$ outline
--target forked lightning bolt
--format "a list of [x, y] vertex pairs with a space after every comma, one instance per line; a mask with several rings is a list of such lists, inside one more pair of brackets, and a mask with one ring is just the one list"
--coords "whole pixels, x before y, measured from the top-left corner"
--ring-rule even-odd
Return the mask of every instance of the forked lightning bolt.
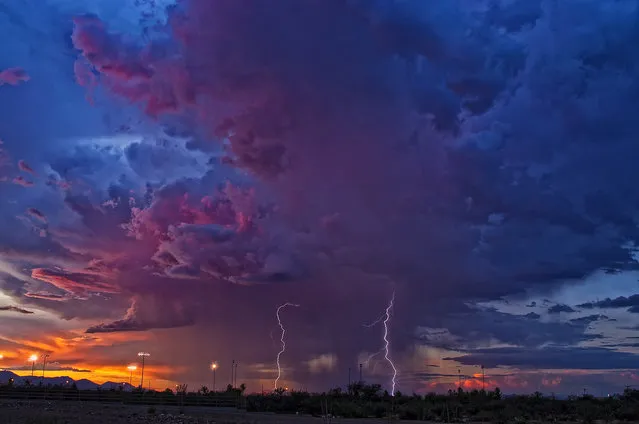
[[383, 323], [384, 329], [383, 337], [384, 343], [384, 347], [379, 351], [370, 355], [363, 363], [368, 364], [374, 357], [383, 352], [384, 352], [384, 357], [391, 367], [393, 371], [391, 383], [392, 381], [391, 395], [394, 395], [396, 386], [397, 369], [390, 356], [390, 342], [388, 338], [389, 334], [389, 324], [391, 317], [391, 313], [394, 307], [395, 291], [393, 291], [391, 298], [383, 314], [373, 322], [369, 324], [362, 325], [367, 328], [370, 328], [380, 323]]
[[391, 318], [391, 312], [394, 306], [395, 295], [395, 291], [393, 291], [392, 296], [388, 305], [385, 311], [385, 317], [383, 321], [384, 329], [384, 344], [385, 358], [393, 370], [391, 394], [391, 396], [394, 396], [396, 384], [397, 370], [395, 365], [392, 360], [390, 356], [390, 343], [388, 339], [389, 329], [388, 325]]
[[287, 302], [279, 306], [276, 311], [276, 316], [281, 332], [280, 343], [281, 341], [281, 348], [277, 355], [276, 359], [277, 369], [277, 377], [274, 381], [274, 390], [278, 390], [278, 382], [281, 376], [281, 370], [280, 359], [281, 355], [285, 352], [286, 348], [285, 335], [286, 331], [282, 323], [280, 315], [280, 311], [284, 308], [289, 306], [294, 307], [299, 307], [299, 305]]

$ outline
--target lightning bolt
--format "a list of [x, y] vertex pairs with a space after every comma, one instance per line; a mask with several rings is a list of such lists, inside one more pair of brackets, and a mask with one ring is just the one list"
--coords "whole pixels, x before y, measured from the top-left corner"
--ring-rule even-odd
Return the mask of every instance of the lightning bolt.
[[276, 359], [277, 369], [278, 370], [277, 377], [274, 381], [274, 390], [278, 390], [278, 382], [281, 376], [281, 370], [280, 359], [281, 355], [285, 352], [286, 348], [285, 335], [286, 331], [282, 323], [280, 315], [280, 311], [284, 308], [289, 306], [294, 307], [299, 307], [299, 305], [287, 302], [279, 306], [276, 311], [276, 316], [281, 332], [280, 342], [281, 344], [281, 348], [277, 355]]
[[366, 328], [371, 328], [380, 323], [385, 319], [386, 314], [382, 314], [381, 316], [371, 323], [369, 324], [363, 324], [362, 326]]
[[[384, 352], [384, 348], [383, 348], [378, 351], [369, 355], [366, 359], [362, 361], [362, 364], [366, 366], [368, 368], [370, 364], [370, 363], [375, 357], [383, 352]], [[373, 363], [372, 371], [375, 372], [377, 365], [377, 361], [375, 361], [374, 365]]]
[[392, 368], [393, 372], [391, 381], [392, 385], [391, 391], [391, 395], [394, 395], [396, 386], [397, 369], [390, 355], [390, 342], [388, 338], [389, 334], [389, 324], [394, 306], [395, 296], [395, 291], [393, 290], [391, 298], [383, 314], [370, 324], [363, 324], [363, 327], [370, 328], [378, 324], [382, 323], [384, 327], [383, 337], [384, 347], [377, 352], [370, 355], [363, 363], [368, 364], [374, 357], [383, 352], [384, 352], [384, 358]]
[[390, 356], [390, 343], [388, 338], [389, 332], [389, 322], [391, 318], [391, 312], [394, 306], [395, 295], [395, 291], [393, 291], [392, 296], [387, 307], [385, 311], [383, 323], [384, 327], [384, 336], [383, 334], [385, 356], [384, 357], [389, 364], [393, 370], [392, 383], [391, 396], [394, 396], [396, 384], [397, 369]]

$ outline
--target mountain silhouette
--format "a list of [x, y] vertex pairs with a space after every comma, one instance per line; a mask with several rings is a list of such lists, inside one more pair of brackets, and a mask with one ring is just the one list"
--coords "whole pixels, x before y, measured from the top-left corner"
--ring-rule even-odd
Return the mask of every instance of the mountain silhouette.
[[27, 384], [27, 381], [36, 386], [42, 383], [48, 386], [67, 386], [71, 387], [74, 383], [79, 390], [92, 390], [105, 389], [103, 390], [116, 389], [121, 386], [122, 386], [124, 390], [130, 391], [135, 387], [127, 383], [115, 382], [106, 382], [102, 384], [99, 384], [86, 379], [75, 380], [67, 376], [52, 377], [30, 376], [20, 376], [10, 371], [4, 370], [0, 372], [0, 385], [5, 384], [11, 379], [13, 379], [14, 384], [18, 386], [23, 386]]

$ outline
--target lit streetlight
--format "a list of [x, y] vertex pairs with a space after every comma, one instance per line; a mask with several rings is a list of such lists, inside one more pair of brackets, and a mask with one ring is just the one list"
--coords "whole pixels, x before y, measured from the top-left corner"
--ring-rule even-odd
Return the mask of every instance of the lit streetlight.
[[211, 369], [213, 372], [213, 391], [215, 394], [216, 388], [216, 370], [218, 366], [217, 362], [213, 362], [211, 365]]
[[39, 357], [35, 354], [32, 354], [28, 359], [28, 361], [32, 362], [32, 371], [31, 376], [34, 376], [35, 363], [37, 362], [38, 358]]
[[141, 378], [140, 389], [143, 389], [144, 378], [145, 358], [150, 356], [150, 353], [146, 352], [139, 352], [137, 356], [142, 358]]
[[130, 371], [130, 374], [129, 385], [132, 386], [132, 374], [137, 368], [137, 366], [135, 365], [130, 365], [126, 368]]

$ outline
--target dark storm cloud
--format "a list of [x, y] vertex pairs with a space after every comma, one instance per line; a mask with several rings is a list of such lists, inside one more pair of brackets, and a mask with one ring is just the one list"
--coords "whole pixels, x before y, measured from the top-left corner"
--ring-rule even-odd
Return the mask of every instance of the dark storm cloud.
[[586, 309], [601, 308], [620, 308], [635, 307], [639, 306], [639, 294], [635, 294], [628, 297], [622, 296], [617, 297], [613, 299], [609, 298], [602, 300], [593, 302], [589, 302], [582, 304], [578, 305], [578, 307]]
[[538, 349], [518, 348], [500, 348], [479, 350], [467, 355], [457, 358], [445, 358], [469, 365], [482, 365], [489, 367], [509, 366], [521, 368], [544, 369], [599, 369], [603, 370], [612, 369], [639, 369], [636, 355], [598, 347], [568, 347], [562, 348], [552, 347]]
[[553, 307], [548, 308], [547, 312], [550, 314], [568, 313], [572, 313], [576, 312], [573, 308], [567, 305], [563, 304], [559, 304], [555, 305], [551, 306]]
[[152, 329], [173, 328], [194, 325], [194, 320], [189, 311], [185, 306], [178, 301], [172, 301], [169, 299], [147, 298], [143, 300], [135, 297], [124, 318], [109, 323], [105, 323], [94, 326], [87, 329], [85, 333], [105, 333], [139, 331], [146, 331]]
[[429, 320], [432, 327], [445, 328], [454, 336], [456, 341], [446, 341], [442, 343], [433, 343], [430, 337], [423, 338], [426, 344], [454, 349], [464, 349], [485, 346], [495, 341], [514, 345], [523, 346], [533, 349], [546, 343], [551, 343], [569, 346], [584, 341], [602, 338], [597, 334], [584, 334], [588, 324], [584, 322], [576, 323], [541, 322], [538, 314], [530, 315], [513, 315], [492, 309], [483, 310], [475, 309], [471, 309], [464, 311], [450, 311], [446, 314], [442, 313], [433, 315]]
[[[617, 85], [610, 72], [587, 58], [598, 53], [596, 46], [578, 45], [567, 26], [544, 26], [541, 22], [563, 19], [584, 20], [595, 32], [608, 28], [609, 21], [594, 24], [586, 18], [600, 12], [594, 2], [571, 19], [571, 6], [528, 8], [521, 14], [517, 2], [482, 15], [482, 6], [466, 11], [451, 7], [434, 10], [414, 1], [379, 9], [366, 2], [353, 7], [340, 2], [312, 3], [296, 9], [293, 2], [254, 2], [248, 9], [229, 1], [204, 2], [190, 1], [172, 9], [171, 29], [189, 41], [175, 46], [174, 65], [182, 70], [178, 80], [168, 73], [152, 72], [168, 47], [160, 40], [147, 58], [130, 54], [132, 46], [104, 30], [96, 17], [77, 18], [74, 39], [85, 59], [132, 101], [142, 103], [151, 116], [195, 108], [208, 119], [200, 124], [210, 135], [229, 136], [229, 161], [265, 179], [286, 210], [309, 226], [326, 216], [337, 215], [330, 247], [349, 246], [336, 260], [382, 274], [392, 274], [412, 291], [425, 274], [455, 283], [439, 285], [441, 293], [467, 280], [469, 296], [495, 296], [522, 289], [533, 282], [578, 279], [601, 267], [620, 268], [631, 262], [629, 252], [620, 246], [636, 235], [618, 202], [620, 192], [602, 194], [601, 178], [611, 169], [633, 171], [623, 159], [632, 147], [627, 138], [632, 121], [612, 111], [597, 117], [592, 111], [602, 97], [601, 84]], [[537, 68], [545, 64], [550, 40], [567, 47], [561, 61], [575, 60], [571, 82], [557, 94], [563, 64], [539, 73]], [[583, 131], [573, 123], [580, 119], [594, 119], [602, 126], [615, 125], [613, 150], [599, 151], [595, 133]], [[531, 129], [527, 117], [557, 100], [575, 112], [568, 117], [560, 107], [544, 125]], [[471, 28], [482, 28], [484, 38], [468, 37], [456, 26], [442, 25], [447, 21], [465, 22]], [[570, 143], [560, 143], [567, 133], [584, 140], [588, 147], [576, 152]], [[594, 185], [579, 182], [570, 177], [587, 165]], [[624, 22], [622, 34], [613, 38], [622, 52], [631, 32]], [[411, 114], [430, 116], [435, 128], [407, 118]], [[506, 88], [514, 74], [523, 86], [515, 92]], [[470, 100], [465, 120], [450, 119]], [[415, 252], [430, 251], [430, 261], [418, 261]], [[631, 102], [635, 85], [617, 100]], [[448, 96], [458, 97], [458, 104], [448, 102], [452, 109], [441, 108]], [[456, 128], [457, 138], [453, 143], [450, 133], [435, 131]], [[369, 243], [373, 240], [399, 240], [403, 243]], [[232, 27], [235, 35], [230, 46], [226, 35]], [[390, 53], [399, 53], [407, 62], [396, 61]], [[330, 37], [318, 28], [336, 28]], [[211, 22], [203, 32], [196, 22]], [[428, 103], [420, 102], [420, 95], [433, 99]], [[280, 29], [275, 34], [265, 29], [274, 26]], [[425, 192], [419, 201], [412, 193]], [[123, 91], [129, 83], [137, 89]], [[341, 107], [330, 111], [330, 103]]]
[[609, 320], [609, 317], [608, 317], [604, 315], [590, 315], [582, 317], [571, 319], [570, 322], [576, 324], [583, 324], [588, 325], [594, 322], [605, 320]]

